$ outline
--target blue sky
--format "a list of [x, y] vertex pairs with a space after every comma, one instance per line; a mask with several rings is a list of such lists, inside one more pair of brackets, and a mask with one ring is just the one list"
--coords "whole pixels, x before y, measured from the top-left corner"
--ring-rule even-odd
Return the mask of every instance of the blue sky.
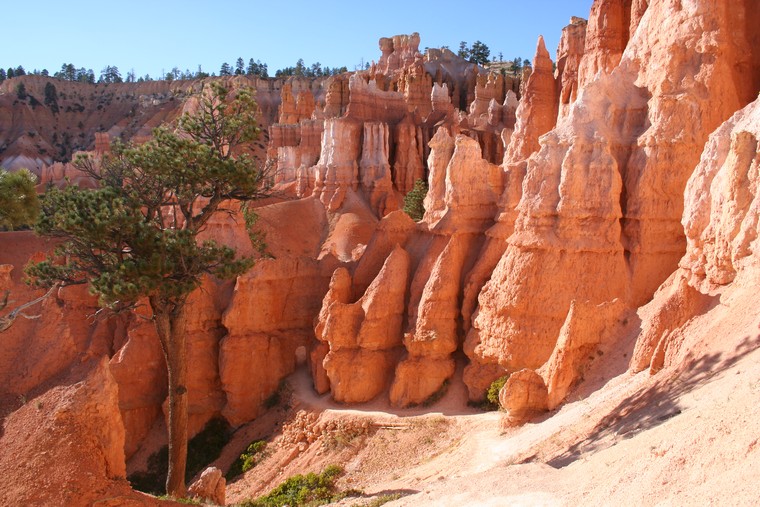
[[300, 57], [307, 65], [318, 61], [324, 66], [353, 68], [365, 61], [377, 60], [380, 54], [377, 43], [379, 37], [416, 32], [421, 34], [420, 48], [447, 45], [455, 51], [462, 40], [470, 43], [479, 40], [489, 46], [492, 56], [502, 52], [507, 60], [516, 56], [532, 59], [538, 35], [543, 34], [553, 58], [561, 31], [573, 14], [587, 19], [592, 0], [474, 1], [412, 1], [384, 0], [380, 2], [323, 0], [313, 1], [152, 0], [135, 0], [120, 2], [75, 0], [61, 1], [43, 0], [36, 2], [10, 1], [3, 8], [3, 33], [0, 47], [0, 68], [23, 65], [27, 71], [46, 68], [53, 74], [64, 63], [72, 63], [77, 67], [93, 68], [97, 77], [106, 65], [116, 65], [124, 76], [132, 68], [139, 77], [148, 73], [155, 78], [175, 67], [195, 71], [200, 63], [204, 71], [218, 73], [223, 61], [233, 65], [238, 57], [258, 59], [267, 64], [272, 75], [275, 69], [293, 66]]

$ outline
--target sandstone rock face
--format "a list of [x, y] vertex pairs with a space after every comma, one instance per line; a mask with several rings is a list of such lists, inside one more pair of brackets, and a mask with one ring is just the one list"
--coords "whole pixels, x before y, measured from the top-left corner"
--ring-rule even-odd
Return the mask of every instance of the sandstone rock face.
[[515, 130], [504, 158], [512, 163], [525, 159], [539, 148], [538, 138], [553, 128], [556, 124], [558, 105], [556, 83], [553, 73], [553, 64], [544, 42], [543, 37], [539, 37], [532, 67], [532, 72], [526, 83], [524, 97], [517, 109]]
[[[578, 298], [597, 304], [618, 298], [635, 307], [645, 301], [674, 268], [685, 248], [679, 220], [683, 207], [683, 190], [709, 132], [733, 111], [751, 98], [747, 87], [756, 84], [758, 71], [750, 50], [738, 51], [756, 36], [735, 30], [747, 12], [741, 4], [734, 10], [712, 9], [710, 2], [697, 2], [677, 9], [666, 3], [648, 7], [624, 53], [630, 23], [630, 2], [595, 2], [579, 74], [580, 97], [553, 131], [541, 138], [541, 149], [529, 158], [515, 228], [503, 257], [479, 297], [480, 304], [464, 348], [473, 360], [467, 379], [472, 395], [485, 387], [497, 364], [507, 371], [539, 367], [548, 360], [571, 301]], [[726, 64], [748, 69], [747, 73], [733, 81], [719, 77], [730, 75]], [[708, 32], [715, 36], [702, 48], [694, 38]], [[595, 122], [593, 111], [605, 111], [610, 122]], [[615, 28], [601, 37], [596, 30], [606, 24]], [[509, 146], [507, 158], [515, 145], [519, 124]], [[655, 62], [668, 62], [667, 72], [661, 72]], [[673, 118], [696, 118], [682, 125]], [[722, 58], [705, 56], [720, 53]]]
[[315, 188], [314, 193], [330, 212], [335, 212], [342, 204], [348, 189], [357, 190], [358, 186], [358, 160], [361, 147], [360, 143], [362, 124], [348, 119], [339, 118], [326, 121], [323, 134], [322, 149], [318, 165], [315, 170]]
[[389, 160], [390, 151], [389, 144], [389, 128], [387, 124], [379, 122], [365, 122], [364, 127], [362, 153], [359, 165], [359, 172], [360, 186], [368, 196], [369, 203], [378, 216], [383, 216], [388, 212], [397, 209], [398, 204], [395, 199], [389, 208], [388, 198], [393, 192], [393, 185]]
[[350, 100], [346, 117], [362, 121], [382, 121], [390, 123], [395, 123], [401, 120], [408, 112], [403, 93], [398, 91], [386, 90], [380, 87], [377, 81], [361, 74], [353, 74], [349, 81]]
[[390, 399], [393, 404], [399, 406], [421, 403], [433, 395], [454, 372], [455, 366], [452, 355], [458, 348], [457, 320], [458, 316], [458, 297], [461, 285], [461, 276], [466, 260], [471, 238], [464, 234], [455, 234], [450, 239], [444, 236], [432, 239], [427, 253], [421, 261], [412, 281], [409, 305], [409, 326], [404, 335], [404, 344], [408, 355], [398, 366], [390, 393]]
[[118, 387], [109, 370], [107, 357], [103, 356], [80, 365], [59, 380], [56, 385], [49, 385], [19, 408], [5, 418], [0, 443], [3, 451], [0, 455], [0, 502], [5, 505], [87, 505], [96, 500], [123, 496], [125, 503], [133, 495], [125, 479], [124, 430], [119, 412]]
[[228, 332], [219, 343], [219, 371], [221, 386], [227, 399], [221, 414], [235, 427], [258, 416], [262, 404], [277, 388], [280, 379], [292, 372], [295, 367], [297, 347], [306, 345], [313, 321], [319, 310], [319, 297], [326, 291], [329, 278], [317, 261], [301, 258], [285, 258], [259, 262], [250, 272], [238, 278], [230, 305], [224, 311], [222, 323]]
[[188, 494], [196, 498], [211, 502], [216, 505], [225, 505], [226, 482], [221, 471], [215, 467], [211, 467], [204, 469], [199, 478], [188, 487]]
[[[28, 75], [6, 80], [0, 84], [0, 109], [6, 112], [0, 119], [0, 146], [4, 147], [0, 155], [0, 165], [10, 170], [26, 168], [39, 175], [55, 162], [68, 163], [77, 151], [93, 150], [98, 153], [106, 152], [108, 140], [117, 137], [138, 142], [148, 140], [153, 128], [172, 120], [182, 112], [186, 104], [185, 99], [200, 90], [203, 81], [153, 81], [138, 83], [91, 84], [58, 80], [45, 76]], [[260, 80], [243, 76], [223, 78], [227, 85], [233, 88], [244, 85], [254, 88], [261, 115], [262, 126], [266, 127], [275, 121], [279, 100], [279, 83], [273, 80]], [[31, 98], [40, 103], [44, 102], [46, 84], [53, 84], [56, 92], [55, 104], [34, 105]], [[29, 98], [19, 101], [14, 88], [23, 82]], [[255, 150], [258, 156], [265, 159], [263, 145]]]
[[652, 373], [656, 373], [664, 366], [665, 356], [668, 347], [673, 348], [677, 345], [678, 338], [676, 331], [694, 317], [704, 312], [709, 306], [710, 298], [691, 286], [681, 272], [677, 272], [669, 283], [664, 284], [660, 291], [662, 297], [658, 301], [650, 318], [644, 322], [631, 359], [630, 368], [636, 372], [649, 368]]
[[[430, 152], [431, 174], [429, 182], [429, 192], [426, 200], [431, 210], [426, 209], [424, 221], [429, 228], [450, 233], [456, 231], [464, 232], [481, 231], [485, 229], [484, 224], [489, 225], [496, 211], [496, 204], [503, 187], [503, 174], [500, 167], [489, 163], [481, 157], [478, 141], [459, 134], [453, 142], [453, 152], [450, 152], [452, 145], [447, 133], [441, 129], [440, 134], [437, 133], [431, 145], [436, 153]], [[445, 173], [442, 169], [445, 162]]]
[[[756, 32], [742, 29], [748, 19], [757, 20], [759, 15], [749, 4], [737, 4], [734, 9], [724, 5], [716, 10], [711, 2], [699, 2], [674, 12], [664, 6], [649, 6], [630, 44], [631, 63], [639, 68], [636, 86], [646, 88], [651, 96], [648, 102], [648, 126], [633, 147], [625, 175], [627, 196], [624, 232], [626, 250], [630, 251], [634, 300], [638, 305], [647, 300], [658, 284], [665, 280], [685, 251], [685, 240], [680, 222], [683, 209], [683, 197], [687, 179], [697, 164], [708, 135], [734, 112], [754, 99], [760, 82], [760, 64], [751, 49], [751, 43], [758, 40]], [[652, 62], [669, 62], [664, 73], [658, 72]], [[710, 44], [701, 47], [702, 34], [710, 34]], [[683, 123], [672, 121], [684, 117]], [[675, 139], [679, 142], [657, 142]], [[694, 80], [679, 76], [695, 76]], [[652, 195], [663, 197], [651, 200]], [[739, 75], [735, 69], [744, 69]]]
[[380, 221], [353, 273], [353, 288], [352, 299], [357, 299], [363, 294], [378, 274], [385, 261], [397, 245], [405, 245], [416, 229], [414, 221], [403, 211], [396, 211], [389, 214]]
[[760, 164], [757, 139], [760, 134], [760, 101], [755, 100], [730, 118], [711, 135], [701, 158], [686, 187], [683, 223], [687, 239], [687, 250], [680, 262], [680, 269], [660, 288], [656, 302], [651, 303], [651, 315], [644, 323], [630, 363], [631, 371], [648, 369], [652, 374], [667, 366], [680, 350], [683, 338], [680, 328], [715, 304], [715, 296], [707, 296], [708, 292], [733, 283], [751, 286], [757, 283], [758, 254], [755, 247], [758, 234], [758, 168]]
[[702, 155], [701, 160], [688, 182], [685, 194], [685, 207], [682, 221], [687, 239], [687, 252], [680, 265], [690, 272], [690, 277], [695, 286], [711, 287], [731, 283], [758, 266], [758, 255], [756, 243], [760, 229], [760, 180], [757, 173], [760, 168], [760, 152], [759, 148], [760, 130], [760, 100], [756, 100], [723, 124], [710, 138]]
[[338, 269], [333, 276], [330, 289], [325, 298], [316, 330], [318, 339], [329, 344], [329, 350], [322, 363], [330, 382], [330, 389], [335, 400], [341, 402], [363, 402], [371, 400], [386, 389], [395, 364], [401, 342], [401, 336], [407, 281], [409, 274], [409, 255], [398, 245], [388, 257], [377, 276], [360, 299], [354, 303], [349, 303], [350, 287], [350, 277], [343, 267]]
[[564, 323], [560, 331], [559, 339], [551, 356], [539, 372], [544, 380], [547, 390], [547, 409], [552, 410], [564, 400], [573, 385], [580, 380], [586, 367], [595, 358], [600, 346], [612, 338], [614, 332], [619, 330], [617, 325], [626, 308], [620, 299], [598, 305], [592, 305], [587, 302], [573, 301]]
[[446, 172], [450, 161], [453, 155], [455, 145], [454, 140], [446, 128], [439, 128], [434, 136], [429, 143], [431, 150], [428, 160], [429, 175], [428, 178], [428, 191], [423, 202], [425, 210], [424, 220], [428, 223], [437, 223], [443, 216], [445, 212]]
[[578, 92], [578, 73], [585, 46], [587, 21], [581, 18], [574, 17], [568, 26], [563, 29], [557, 53], [557, 67], [558, 83], [560, 90], [559, 117], [566, 117], [569, 113], [571, 104], [576, 100]]
[[425, 168], [423, 164], [423, 141], [421, 128], [416, 125], [411, 115], [407, 115], [395, 128], [396, 149], [394, 166], [393, 170], [395, 188], [404, 195], [413, 189], [415, 182], [420, 179], [425, 180]]
[[582, 88], [600, 75], [607, 75], [618, 65], [630, 37], [631, 17], [631, 0], [594, 0], [588, 22], [585, 39], [585, 55], [578, 70], [578, 85]]
[[379, 70], [384, 74], [388, 74], [403, 67], [408, 66], [416, 61], [415, 60], [422, 57], [419, 51], [420, 36], [416, 32], [410, 35], [398, 35], [391, 38], [381, 38], [379, 42], [380, 48], [382, 55], [377, 65]]
[[531, 369], [523, 369], [511, 374], [504, 386], [499, 393], [499, 404], [507, 411], [504, 423], [508, 426], [516, 426], [524, 423], [547, 410], [547, 390], [543, 378]]
[[[109, 361], [112, 374], [119, 385], [119, 406], [126, 431], [125, 450], [127, 460], [138, 450], [141, 443], [148, 434], [157, 417], [162, 415], [161, 406], [167, 395], [167, 381], [166, 364], [155, 329], [151, 322], [138, 317], [127, 330], [125, 342]], [[149, 310], [141, 312], [140, 317], [149, 318]]]

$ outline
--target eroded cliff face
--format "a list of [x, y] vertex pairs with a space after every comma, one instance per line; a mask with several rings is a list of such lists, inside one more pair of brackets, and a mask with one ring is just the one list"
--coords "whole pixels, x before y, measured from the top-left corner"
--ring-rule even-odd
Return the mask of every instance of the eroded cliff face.
[[[56, 164], [70, 162], [77, 151], [102, 151], [111, 139], [119, 138], [139, 142], [147, 140], [155, 127], [175, 119], [188, 104], [192, 105], [192, 97], [204, 84], [205, 80], [187, 81], [155, 81], [140, 83], [92, 84], [62, 81], [48, 77], [30, 75], [6, 80], [0, 86], [0, 108], [5, 112], [0, 118], [0, 166], [10, 170], [26, 168], [40, 176]], [[275, 121], [280, 100], [280, 88], [285, 84], [278, 80], [249, 79], [244, 76], [227, 77], [227, 84], [232, 87], [244, 85], [253, 87], [261, 114], [260, 120], [265, 129]], [[21, 84], [25, 85], [26, 99], [19, 98], [16, 89]], [[259, 157], [265, 158], [264, 143], [256, 147]], [[48, 84], [54, 86], [54, 94], [47, 96], [45, 89]], [[53, 168], [52, 173], [60, 172], [64, 168]]]
[[[513, 234], [507, 239], [507, 249], [479, 297], [479, 306], [465, 349], [473, 362], [467, 380], [473, 396], [498, 375], [526, 368], [537, 369], [549, 361], [573, 301], [600, 304], [618, 299], [632, 309], [649, 300], [657, 287], [673, 272], [686, 248], [681, 220], [684, 190], [710, 132], [753, 97], [759, 71], [752, 62], [750, 43], [754, 36], [741, 28], [752, 13], [742, 5], [732, 9], [706, 1], [680, 5], [663, 2], [650, 4], [627, 41], [631, 19], [631, 3], [599, 1], [594, 3], [579, 71], [580, 94], [565, 118], [561, 118], [556, 128], [541, 138], [540, 149], [529, 158]], [[734, 68], [747, 68], [745, 75], [732, 74]], [[612, 31], [596, 32], [601, 26], [613, 26]]]
[[[755, 96], [760, 86], [760, 14], [751, 2], [596, 0], [588, 22], [575, 17], [562, 33], [556, 72], [542, 38], [538, 40], [532, 71], [524, 82], [485, 72], [442, 49], [420, 54], [417, 34], [380, 39], [381, 59], [368, 70], [315, 81], [296, 79], [262, 88], [259, 100], [271, 124], [266, 152], [275, 168], [276, 202], [261, 203], [259, 226], [273, 255], [231, 284], [208, 280], [190, 302], [191, 431], [218, 415], [237, 427], [260, 415], [263, 402], [306, 356], [316, 390], [348, 404], [382, 397], [399, 407], [420, 404], [442, 389], [456, 372], [458, 353], [465, 352], [464, 378], [471, 400], [480, 400], [493, 379], [510, 375], [500, 397], [514, 425], [561, 404], [602, 348], [614, 345], [636, 312], [643, 317], [629, 369], [657, 371], [682, 359], [688, 346], [678, 330], [715, 304], [714, 295], [727, 287], [757, 284], [758, 191], [760, 110]], [[2, 399], [14, 400], [67, 371], [83, 357], [107, 357], [118, 400], [126, 458], [135, 455], [149, 433], [162, 431], [165, 368], [152, 326], [138, 316], [91, 323], [97, 305], [85, 293], [68, 287], [44, 303], [42, 319], [17, 323], [0, 357]], [[232, 215], [215, 221], [207, 236], [253, 252], [241, 220]], [[398, 209], [417, 178], [428, 181], [424, 218], [416, 223]], [[0, 237], [17, 245], [17, 256], [0, 253], [0, 263], [19, 266], [36, 252], [50, 249], [25, 234]], [[18, 270], [0, 281], [23, 297]], [[55, 182], [72, 168], [49, 165], [46, 174]]]

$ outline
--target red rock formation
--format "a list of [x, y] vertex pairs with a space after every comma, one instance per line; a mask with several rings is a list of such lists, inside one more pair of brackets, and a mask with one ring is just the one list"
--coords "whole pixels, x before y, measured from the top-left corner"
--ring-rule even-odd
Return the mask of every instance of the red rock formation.
[[556, 70], [560, 91], [559, 118], [569, 115], [570, 106], [575, 102], [578, 92], [578, 73], [585, 46], [587, 23], [585, 19], [574, 17], [570, 20], [570, 24], [563, 29], [557, 53]]
[[355, 191], [358, 187], [358, 160], [361, 148], [361, 134], [362, 124], [347, 118], [325, 120], [325, 127], [322, 140], [322, 150], [318, 164], [315, 169], [315, 186], [314, 195], [318, 197], [328, 210], [332, 212], [337, 210], [343, 203], [346, 193], [349, 188]]
[[403, 69], [397, 81], [398, 90], [404, 94], [404, 97], [409, 113], [416, 113], [419, 117], [424, 118], [428, 116], [432, 111], [432, 105], [430, 91], [433, 85], [433, 78], [427, 72], [420, 58], [415, 63]]
[[[522, 99], [514, 110], [515, 102], [513, 94], [507, 93], [504, 110], [515, 115], [514, 132], [505, 129], [504, 135], [510, 137], [502, 165], [504, 173], [504, 189], [498, 204], [497, 223], [486, 232], [486, 239], [475, 265], [467, 276], [462, 307], [465, 332], [469, 332], [479, 293], [490, 277], [507, 247], [506, 239], [513, 233], [529, 158], [539, 147], [538, 139], [555, 126], [557, 108], [555, 79], [552, 74], [552, 65], [542, 39], [539, 39], [533, 65], [534, 71], [530, 74]], [[480, 397], [489, 384], [505, 372], [497, 365], [487, 365], [477, 361], [466, 368], [465, 375], [472, 399]], [[465, 344], [465, 351], [472, 358], [477, 341], [473, 333]]]
[[[630, 44], [630, 59], [624, 67], [637, 72], [636, 86], [647, 91], [649, 96], [646, 128], [633, 146], [624, 176], [626, 195], [623, 229], [625, 248], [629, 251], [634, 302], [639, 305], [647, 301], [656, 288], [675, 268], [686, 247], [681, 219], [686, 182], [697, 163], [708, 135], [732, 114], [755, 98], [760, 84], [760, 61], [751, 50], [760, 39], [754, 31], [746, 27], [748, 19], [760, 22], [760, 13], [746, 2], [731, 6], [703, 1], [679, 10], [664, 6], [650, 7]], [[656, 62], [667, 62], [662, 70]]]
[[363, 121], [382, 121], [393, 125], [405, 117], [408, 111], [403, 92], [394, 91], [386, 91], [380, 88], [375, 80], [368, 80], [360, 73], [352, 75], [349, 80], [349, 87], [350, 99], [346, 114], [347, 118]]
[[618, 300], [595, 305], [585, 302], [573, 301], [560, 331], [559, 338], [550, 358], [542, 367], [539, 373], [544, 380], [547, 391], [547, 409], [552, 410], [563, 401], [572, 387], [583, 378], [583, 373], [593, 359], [597, 357], [600, 347], [612, 339], [615, 332], [619, 332], [619, 321], [625, 310], [625, 304]]
[[419, 51], [420, 36], [416, 32], [410, 35], [397, 35], [390, 38], [381, 38], [379, 44], [382, 55], [377, 64], [378, 70], [383, 74], [388, 75], [394, 71], [413, 64], [416, 60], [422, 57]]
[[364, 293], [371, 283], [377, 276], [385, 261], [397, 245], [405, 245], [416, 229], [414, 221], [403, 211], [395, 211], [385, 216], [378, 224], [369, 242], [354, 271], [352, 296], [354, 300], [359, 298]]
[[235, 427], [258, 416], [262, 404], [277, 388], [280, 379], [293, 371], [296, 361], [295, 349], [306, 345], [313, 321], [319, 310], [319, 298], [327, 288], [328, 277], [317, 262], [303, 258], [287, 258], [261, 261], [248, 273], [238, 278], [232, 300], [222, 316], [222, 323], [229, 333], [220, 341], [219, 356], [219, 375], [227, 401], [221, 413]]
[[539, 37], [532, 67], [533, 71], [527, 81], [525, 91], [516, 112], [516, 119], [515, 130], [505, 156], [509, 163], [514, 163], [526, 159], [539, 148], [538, 138], [556, 126], [558, 103], [555, 79], [553, 73], [553, 65], [548, 52], [545, 47], [543, 37]]
[[506, 383], [499, 393], [499, 403], [506, 413], [503, 423], [507, 426], [516, 426], [524, 423], [547, 410], [547, 389], [542, 378], [533, 369], [522, 369], [510, 375]]
[[323, 114], [325, 118], [332, 118], [342, 116], [347, 111], [350, 96], [349, 87], [349, 77], [345, 74], [332, 77], [327, 81], [327, 91], [325, 97], [325, 104], [323, 110]]
[[118, 406], [118, 387], [109, 370], [107, 358], [103, 356], [80, 365], [53, 384], [30, 396], [23, 405], [5, 418], [0, 436], [0, 502], [4, 505], [89, 505], [99, 500], [109, 498], [123, 504], [150, 505], [139, 501], [145, 496], [132, 493], [125, 478], [124, 433]]
[[628, 42], [631, 23], [631, 8], [632, 0], [595, 0], [592, 6], [586, 31], [584, 56], [578, 69], [578, 87], [582, 88], [599, 76], [609, 74], [619, 63]]
[[683, 221], [687, 242], [687, 251], [680, 263], [682, 268], [688, 270], [690, 281], [696, 286], [708, 290], [713, 287], [730, 283], [755, 269], [758, 263], [758, 253], [754, 247], [759, 232], [760, 212], [758, 205], [760, 190], [757, 172], [760, 161], [759, 151], [760, 127], [760, 100], [755, 100], [752, 104], [739, 111], [712, 135], [704, 150], [699, 164], [690, 178], [686, 188]]
[[412, 190], [416, 181], [425, 178], [425, 168], [423, 164], [423, 149], [422, 132], [410, 114], [394, 127], [395, 151], [393, 170], [393, 183], [398, 191], [405, 195]]
[[425, 258], [420, 263], [411, 284], [409, 306], [409, 325], [404, 335], [404, 345], [408, 354], [397, 367], [390, 393], [390, 402], [397, 406], [405, 406], [422, 403], [440, 389], [443, 383], [454, 374], [455, 364], [451, 356], [458, 348], [457, 320], [458, 314], [458, 295], [460, 288], [460, 274], [463, 270], [470, 244], [468, 236], [456, 234], [450, 238], [442, 237], [431, 239]]
[[760, 256], [754, 246], [758, 235], [760, 182], [757, 176], [760, 160], [757, 141], [760, 137], [760, 101], [755, 100], [728, 120], [710, 136], [698, 165], [691, 176], [686, 188], [683, 222], [687, 240], [687, 250], [680, 262], [680, 268], [659, 290], [653, 302], [647, 308], [650, 312], [642, 327], [630, 364], [632, 371], [639, 371], [648, 368], [652, 374], [670, 364], [680, 351], [684, 337], [679, 329], [693, 318], [707, 311], [715, 304], [714, 297], [706, 294], [733, 284], [752, 286], [757, 285]]
[[302, 120], [311, 118], [315, 108], [314, 96], [310, 90], [302, 90], [297, 93], [297, 98], [294, 98], [293, 91], [293, 84], [289, 82], [283, 85], [281, 92], [282, 101], [280, 106], [278, 124], [297, 124]]
[[221, 471], [215, 467], [210, 467], [205, 469], [197, 480], [188, 487], [188, 494], [193, 497], [210, 502], [216, 505], [225, 505], [226, 482]]
[[707, 309], [711, 299], [690, 285], [683, 272], [679, 272], [658, 291], [659, 298], [653, 305], [653, 314], [642, 324], [642, 331], [637, 340], [630, 364], [630, 368], [636, 372], [649, 368], [652, 373], [659, 371], [664, 365], [667, 348], [672, 353], [680, 337], [676, 335], [677, 330], [692, 318], [702, 313]]
[[390, 204], [387, 199], [393, 195], [393, 183], [391, 177], [391, 169], [389, 161], [390, 149], [390, 137], [388, 125], [380, 122], [364, 122], [363, 143], [359, 165], [359, 178], [360, 186], [368, 197], [369, 204], [378, 216], [383, 216], [389, 212], [398, 209], [398, 203], [394, 198]]
[[[656, 286], [673, 270], [680, 254], [678, 225], [685, 179], [694, 165], [707, 131], [747, 98], [747, 87], [756, 80], [756, 69], [729, 84], [717, 76], [730, 74], [725, 65], [753, 66], [749, 52], [735, 52], [749, 39], [728, 26], [741, 26], [737, 18], [746, 15], [742, 9], [713, 11], [705, 2], [675, 11], [664, 5], [647, 11], [619, 67], [585, 87], [567, 119], [541, 140], [541, 150], [529, 160], [516, 226], [504, 256], [478, 298], [481, 304], [465, 348], [475, 364], [498, 364], [507, 370], [538, 367], [548, 359], [571, 300], [581, 298], [597, 303], [618, 298], [636, 305], [649, 298]], [[608, 65], [619, 46], [606, 50], [589, 34], [585, 56], [592, 66]], [[711, 44], [702, 48], [695, 41], [694, 22], [715, 34]], [[595, 24], [621, 10], [598, 1], [593, 19]], [[470, 375], [471, 394], [486, 387], [487, 375]], [[604, 111], [612, 121], [598, 122], [593, 111]], [[694, 115], [696, 119], [685, 126], [672, 119]], [[674, 85], [673, 77], [687, 74], [693, 77]], [[709, 97], [720, 98], [720, 107], [709, 108]], [[671, 67], [664, 74], [654, 62], [667, 62]], [[687, 62], [699, 62], [700, 72], [695, 75]], [[540, 281], [540, 271], [554, 274]], [[720, 51], [723, 59], [705, 56]], [[672, 90], [679, 89], [679, 99], [672, 99]], [[565, 234], [581, 227], [582, 233]]]
[[329, 344], [329, 350], [322, 363], [330, 382], [330, 389], [334, 400], [344, 402], [362, 402], [371, 400], [386, 389], [394, 368], [400, 344], [407, 282], [409, 275], [409, 255], [398, 245], [389, 256], [375, 279], [356, 303], [349, 303], [350, 287], [350, 277], [345, 269], [341, 268], [334, 274], [328, 294], [325, 298], [316, 329], [318, 339]]
[[429, 173], [428, 180], [428, 191], [424, 199], [425, 217], [425, 221], [430, 224], [437, 223], [443, 216], [445, 212], [446, 172], [454, 152], [454, 148], [455, 144], [453, 139], [446, 128], [442, 127], [436, 131], [434, 136], [429, 143], [431, 151], [428, 160]]

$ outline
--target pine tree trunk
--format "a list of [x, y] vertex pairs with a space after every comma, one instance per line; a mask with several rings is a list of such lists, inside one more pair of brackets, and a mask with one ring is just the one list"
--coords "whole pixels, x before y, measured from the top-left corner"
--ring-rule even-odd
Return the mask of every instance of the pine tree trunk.
[[154, 313], [155, 324], [163, 349], [168, 371], [168, 397], [169, 403], [168, 426], [168, 443], [169, 457], [166, 490], [168, 495], [178, 498], [186, 497], [186, 488], [185, 479], [187, 456], [188, 430], [188, 407], [186, 351], [185, 346], [184, 303], [180, 302], [172, 309], [170, 305], [151, 299], [151, 303]]

